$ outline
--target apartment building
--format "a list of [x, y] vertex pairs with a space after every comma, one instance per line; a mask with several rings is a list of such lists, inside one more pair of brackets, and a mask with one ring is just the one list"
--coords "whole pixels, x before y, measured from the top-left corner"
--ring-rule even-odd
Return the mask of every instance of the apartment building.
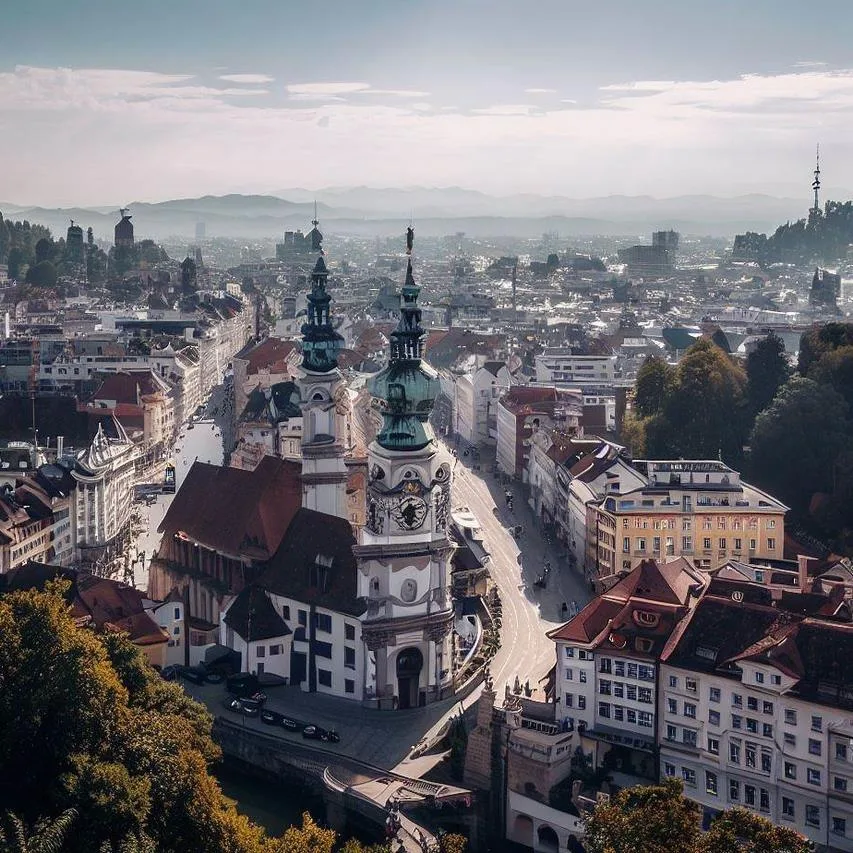
[[731, 558], [749, 561], [756, 559], [780, 559], [783, 554], [785, 514], [788, 508], [770, 495], [742, 481], [739, 473], [717, 460], [634, 461], [633, 465], [645, 475], [645, 484], [626, 490], [610, 488], [602, 500], [588, 505], [587, 525], [588, 531], [587, 565], [590, 573], [605, 587], [646, 557], [664, 559], [675, 556], [689, 557], [697, 567], [709, 570]]
[[556, 643], [555, 700], [555, 722], [578, 733], [577, 745], [592, 757], [594, 767], [610, 767], [614, 783], [622, 787], [656, 780], [656, 766], [658, 661], [672, 632], [695, 604], [708, 581], [686, 558], [660, 563], [647, 558], [609, 590], [585, 606], [577, 616], [548, 635]]
[[699, 602], [668, 642], [661, 659], [658, 717], [661, 776], [677, 777], [684, 781], [685, 795], [701, 805], [706, 826], [721, 809], [740, 805], [806, 836], [822, 850], [853, 851], [853, 628], [849, 606], [840, 587], [826, 595], [807, 591], [805, 563], [801, 563], [802, 588], [787, 592], [754, 582], [714, 578]]
[[502, 361], [486, 361], [483, 365], [470, 372], [455, 377], [453, 402], [454, 430], [462, 439], [472, 444], [491, 443], [495, 441], [497, 436], [497, 406], [499, 398], [509, 389], [512, 379], [507, 367]]
[[537, 383], [552, 385], [568, 385], [584, 388], [605, 388], [614, 386], [616, 378], [616, 355], [574, 355], [571, 347], [546, 347], [543, 353], [535, 356], [535, 377]]

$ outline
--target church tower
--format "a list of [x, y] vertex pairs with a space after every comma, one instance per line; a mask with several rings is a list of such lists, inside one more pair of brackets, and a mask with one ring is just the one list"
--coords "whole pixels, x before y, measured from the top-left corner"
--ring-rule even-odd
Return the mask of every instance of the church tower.
[[450, 500], [451, 460], [435, 438], [428, 419], [439, 390], [437, 372], [422, 360], [424, 334], [418, 300], [420, 289], [414, 280], [411, 256], [413, 232], [410, 227], [407, 236], [408, 265], [401, 295], [400, 321], [391, 336], [389, 365], [369, 383], [370, 390], [383, 406], [383, 426], [368, 451], [367, 520], [354, 551], [359, 565], [358, 593], [368, 604], [362, 619], [362, 635], [367, 649], [365, 696], [374, 696], [380, 708], [410, 708], [436, 701], [453, 691], [452, 623], [453, 608], [450, 590], [450, 559], [452, 550], [447, 531]]
[[328, 272], [321, 253], [312, 272], [312, 287], [308, 296], [307, 321], [302, 327], [302, 375], [298, 381], [303, 419], [303, 429], [301, 446], [302, 458], [303, 507], [343, 518], [348, 518], [346, 493], [347, 473], [344, 458], [344, 438], [346, 434], [347, 391], [337, 363], [337, 356], [344, 339], [332, 326], [330, 315], [331, 298], [326, 291]]

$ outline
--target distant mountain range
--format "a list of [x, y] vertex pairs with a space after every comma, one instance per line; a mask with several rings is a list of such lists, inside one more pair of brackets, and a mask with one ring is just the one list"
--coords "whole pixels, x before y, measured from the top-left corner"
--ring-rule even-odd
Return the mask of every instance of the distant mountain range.
[[[521, 194], [499, 197], [461, 188], [402, 188], [334, 187], [316, 191], [294, 188], [280, 189], [269, 195], [230, 195], [170, 200], [156, 203], [129, 203], [138, 238], [184, 237], [193, 240], [196, 223], [204, 221], [208, 237], [280, 238], [284, 230], [309, 229], [316, 200], [321, 227], [330, 233], [366, 236], [395, 235], [412, 217], [421, 236], [440, 236], [461, 231], [473, 237], [534, 237], [552, 231], [564, 236], [648, 236], [652, 230], [673, 228], [685, 234], [727, 237], [748, 230], [772, 232], [779, 224], [806, 216], [809, 200], [752, 194], [728, 198], [706, 195], [690, 195], [667, 198], [617, 195], [586, 199]], [[46, 225], [57, 235], [63, 235], [70, 218], [85, 228], [91, 226], [99, 239], [111, 239], [119, 205], [84, 208], [46, 208], [0, 202], [0, 211], [7, 218], [26, 219]]]

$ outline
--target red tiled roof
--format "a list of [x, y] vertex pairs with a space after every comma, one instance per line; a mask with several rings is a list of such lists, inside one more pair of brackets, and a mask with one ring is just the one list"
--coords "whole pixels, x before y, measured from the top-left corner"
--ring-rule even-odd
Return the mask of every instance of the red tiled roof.
[[158, 529], [164, 534], [164, 542], [179, 533], [191, 540], [211, 549], [232, 555], [242, 554], [263, 560], [274, 554], [302, 501], [301, 467], [299, 463], [266, 455], [253, 471], [196, 462], [178, 491]]
[[120, 404], [129, 404], [135, 406], [140, 403], [141, 397], [153, 395], [163, 392], [163, 388], [149, 369], [144, 371], [134, 371], [120, 372], [106, 375], [98, 389], [93, 395], [93, 400], [113, 400]]
[[269, 369], [279, 362], [283, 363], [296, 347], [296, 343], [289, 340], [285, 341], [278, 338], [268, 337], [263, 340], [252, 348], [237, 357], [247, 361], [246, 375], [249, 376], [257, 373], [262, 369]]

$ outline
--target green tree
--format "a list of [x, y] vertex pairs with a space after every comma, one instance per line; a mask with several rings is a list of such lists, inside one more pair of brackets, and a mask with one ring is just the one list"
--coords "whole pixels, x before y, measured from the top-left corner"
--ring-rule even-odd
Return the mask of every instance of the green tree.
[[27, 263], [25, 250], [20, 247], [14, 246], [8, 251], [8, 275], [11, 280], [20, 281], [22, 269], [26, 266]]
[[814, 848], [812, 844], [796, 832], [786, 827], [775, 825], [766, 819], [746, 809], [737, 807], [725, 810], [713, 821], [708, 832], [702, 836], [698, 845], [697, 853], [811, 853]]
[[59, 853], [67, 835], [76, 817], [76, 810], [68, 809], [53, 820], [43, 819], [39, 820], [30, 833], [21, 819], [11, 812], [7, 812], [0, 821], [0, 853]]
[[34, 257], [37, 264], [46, 261], [54, 262], [57, 252], [57, 247], [53, 240], [47, 237], [43, 237], [36, 242], [34, 249]]
[[791, 370], [785, 355], [785, 345], [781, 337], [772, 332], [768, 336], [759, 341], [757, 346], [748, 354], [746, 368], [748, 383], [747, 387], [750, 410], [753, 418], [767, 407], [790, 376]]
[[30, 267], [27, 272], [25, 282], [33, 285], [37, 287], [48, 288], [54, 288], [57, 283], [57, 272], [56, 268], [52, 262], [48, 260], [43, 260]]
[[835, 466], [850, 437], [849, 409], [843, 397], [831, 387], [807, 378], [794, 377], [780, 392], [767, 409], [757, 417], [750, 440], [750, 469], [756, 481], [801, 514], [806, 514], [813, 493], [833, 491]]
[[675, 384], [676, 372], [665, 360], [657, 356], [649, 356], [637, 372], [634, 402], [634, 410], [642, 417], [650, 417], [662, 412]]
[[853, 412], [853, 344], [843, 345], [824, 353], [818, 361], [812, 365], [809, 371], [809, 377], [820, 383], [833, 387], [840, 394], [844, 397]]
[[688, 853], [695, 850], [700, 833], [698, 806], [682, 796], [681, 782], [668, 779], [659, 785], [630, 788], [619, 791], [608, 803], [598, 804], [587, 820], [583, 844], [588, 853], [668, 853]]
[[812, 366], [816, 363], [827, 353], [838, 348], [853, 345], [853, 323], [828, 323], [822, 326], [813, 328], [802, 334], [798, 359], [798, 370], [801, 376], [809, 376]]

